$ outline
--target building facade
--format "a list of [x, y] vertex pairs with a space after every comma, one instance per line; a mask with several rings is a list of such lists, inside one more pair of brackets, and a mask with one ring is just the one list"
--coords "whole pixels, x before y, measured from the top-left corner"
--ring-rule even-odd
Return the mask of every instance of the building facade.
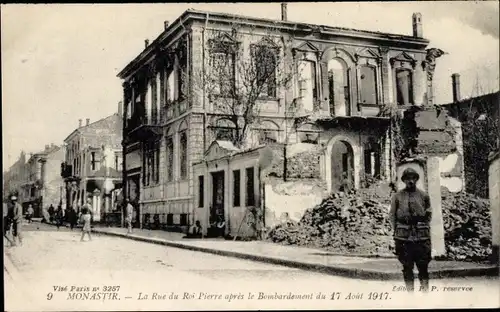
[[19, 156], [19, 157], [12, 165], [8, 170], [3, 173], [3, 180], [4, 196], [8, 196], [9, 192], [18, 192], [20, 202], [22, 202], [24, 195], [21, 191], [21, 187], [24, 183], [26, 178], [26, 163], [28, 159], [24, 151], [22, 151]]
[[61, 165], [61, 175], [64, 179], [65, 185], [65, 202], [67, 207], [72, 207], [78, 211], [88, 198], [92, 198], [93, 217], [95, 221], [100, 221], [103, 214], [111, 212], [116, 209], [116, 199], [121, 187], [121, 170], [122, 164], [121, 137], [121, 113], [117, 113], [92, 123], [87, 119], [86, 125], [82, 126], [81, 119], [78, 127], [64, 140], [65, 146], [65, 158]]
[[59, 168], [60, 164], [64, 159], [64, 151], [62, 147], [53, 144], [46, 145], [44, 150], [38, 153], [32, 154], [26, 163], [25, 174], [25, 179], [21, 189], [22, 195], [22, 204], [25, 209], [31, 204], [34, 209], [36, 217], [42, 217], [42, 209], [47, 209], [51, 205], [55, 208], [62, 203], [63, 187], [64, 186], [62, 178], [59, 173]]
[[[171, 24], [165, 22], [165, 30], [150, 44], [147, 40], [145, 49], [119, 73], [119, 78], [123, 79], [124, 99], [123, 138], [125, 194], [139, 206], [141, 214], [169, 214], [174, 226], [186, 226], [194, 223], [195, 195], [195, 179], [192, 164], [203, 159], [204, 153], [214, 140], [232, 140], [234, 131], [240, 127], [238, 119], [220, 109], [220, 103], [229, 96], [223, 90], [228, 86], [241, 84], [243, 74], [237, 69], [244, 60], [259, 64], [252, 51], [262, 47], [282, 62], [272, 74], [289, 73], [292, 78], [290, 84], [269, 83], [257, 99], [259, 114], [249, 127], [247, 147], [269, 142], [286, 143], [307, 142], [322, 146], [321, 171], [329, 190], [335, 190], [346, 176], [357, 188], [367, 175], [390, 179], [392, 158], [388, 131], [389, 119], [380, 115], [389, 108], [401, 109], [432, 104], [432, 72], [436, 63], [426, 48], [430, 41], [423, 38], [421, 14], [417, 13], [412, 16], [413, 36], [407, 36], [340, 28], [287, 21], [285, 7], [282, 21], [276, 21], [217, 13], [188, 10]], [[209, 92], [204, 83], [201, 88], [196, 77], [221, 63], [232, 64], [215, 92]]]

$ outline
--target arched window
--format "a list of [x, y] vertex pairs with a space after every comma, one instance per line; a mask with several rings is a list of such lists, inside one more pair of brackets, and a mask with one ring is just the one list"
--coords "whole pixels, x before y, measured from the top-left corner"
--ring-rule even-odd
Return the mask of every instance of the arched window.
[[236, 129], [235, 125], [231, 120], [222, 118], [223, 119], [218, 119], [213, 127], [214, 136], [215, 140], [221, 140], [234, 142], [234, 141], [236, 137]]
[[411, 70], [403, 68], [401, 69], [396, 69], [396, 81], [397, 93], [396, 91], [398, 105], [411, 105], [414, 103], [413, 94], [413, 74]]
[[319, 136], [321, 131], [317, 126], [313, 124], [308, 123], [303, 125], [298, 128], [297, 133], [298, 139], [300, 143], [305, 143], [318, 144], [319, 140]]
[[337, 116], [345, 116], [350, 115], [350, 88], [349, 84], [350, 76], [350, 71], [347, 66], [345, 62], [339, 59], [331, 59], [328, 63], [329, 98], [330, 108], [330, 114]]
[[258, 128], [259, 134], [259, 144], [261, 144], [276, 143], [278, 140], [278, 136], [279, 128], [277, 124], [271, 121], [262, 121], [259, 126]]

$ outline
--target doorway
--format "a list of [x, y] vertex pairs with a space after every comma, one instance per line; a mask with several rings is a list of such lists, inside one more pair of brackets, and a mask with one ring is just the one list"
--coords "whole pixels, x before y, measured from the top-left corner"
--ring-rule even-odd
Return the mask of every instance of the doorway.
[[224, 211], [225, 195], [224, 197], [225, 188], [224, 171], [212, 172], [212, 202], [210, 206], [210, 216], [209, 220], [211, 229], [214, 236], [223, 236], [225, 232], [225, 222]]
[[337, 141], [332, 145], [331, 165], [332, 191], [346, 191], [345, 188], [354, 189], [354, 155], [352, 147], [348, 142], [344, 141]]

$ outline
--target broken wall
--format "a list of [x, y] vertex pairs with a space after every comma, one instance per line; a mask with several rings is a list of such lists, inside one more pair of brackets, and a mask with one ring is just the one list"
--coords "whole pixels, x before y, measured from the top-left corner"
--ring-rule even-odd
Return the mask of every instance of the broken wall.
[[448, 114], [448, 111], [433, 107], [426, 107], [411, 111], [409, 117], [401, 123], [413, 123], [413, 126], [406, 127], [411, 130], [403, 134], [408, 136], [410, 141], [409, 146], [411, 150], [410, 154], [429, 157], [437, 157], [439, 160], [440, 182], [441, 186], [454, 193], [464, 190], [464, 157], [461, 125], [459, 121]]

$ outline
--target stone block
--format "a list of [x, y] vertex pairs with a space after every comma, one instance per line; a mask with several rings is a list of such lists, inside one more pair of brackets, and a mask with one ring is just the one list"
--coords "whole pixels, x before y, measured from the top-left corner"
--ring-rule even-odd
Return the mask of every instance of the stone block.
[[446, 253], [444, 237], [444, 227], [441, 202], [441, 188], [440, 167], [439, 158], [435, 157], [427, 158], [426, 166], [427, 186], [428, 187], [427, 191], [429, 196], [432, 209], [431, 234], [431, 238], [433, 257], [445, 255]]

